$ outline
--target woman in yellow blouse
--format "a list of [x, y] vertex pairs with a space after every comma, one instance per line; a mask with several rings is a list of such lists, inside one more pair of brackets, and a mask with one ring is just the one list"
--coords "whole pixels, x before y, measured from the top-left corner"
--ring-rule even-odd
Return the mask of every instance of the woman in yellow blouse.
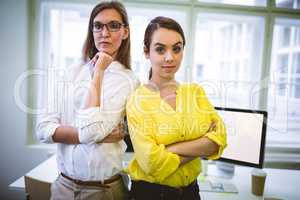
[[205, 157], [209, 159], [218, 159], [226, 146], [226, 133], [224, 124], [208, 100], [202, 87], [196, 84], [179, 84], [175, 79], [175, 74], [178, 70], [182, 60], [185, 43], [185, 38], [182, 29], [178, 23], [172, 19], [164, 17], [156, 17], [149, 24], [146, 29], [144, 37], [144, 50], [146, 57], [151, 63], [151, 67], [149, 83], [141, 86], [131, 96], [126, 107], [130, 135], [134, 149], [134, 159], [129, 163], [128, 172], [132, 180], [131, 192], [132, 196], [135, 200], [143, 199], [168, 200], [185, 199], [189, 200], [200, 199], [198, 186], [196, 180], [201, 170], [201, 162], [200, 157]]

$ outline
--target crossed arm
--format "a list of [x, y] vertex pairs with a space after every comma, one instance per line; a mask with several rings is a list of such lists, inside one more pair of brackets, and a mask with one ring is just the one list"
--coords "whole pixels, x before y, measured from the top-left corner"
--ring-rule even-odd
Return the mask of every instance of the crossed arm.
[[[77, 128], [72, 126], [59, 126], [55, 131], [54, 135], [52, 137], [53, 141], [58, 143], [73, 144], [80, 144], [79, 135], [79, 133]], [[85, 108], [89, 108], [93, 106], [100, 106], [100, 94], [102, 82], [104, 71], [100, 70], [99, 70], [94, 74], [91, 85], [89, 89], [88, 96], [85, 103]]]
[[[56, 128], [54, 135], [52, 137], [53, 141], [58, 143], [71, 144], [80, 144], [78, 132], [77, 128], [70, 126], [58, 126], [60, 127]], [[123, 123], [119, 123], [119, 125], [113, 129], [111, 133], [108, 135], [102, 140], [96, 143], [114, 143], [119, 141], [123, 139], [125, 135], [124, 127]]]
[[136, 107], [130, 105], [135, 101], [132, 97], [129, 101], [127, 108], [127, 116], [130, 133], [131, 140], [134, 148], [135, 154], [135, 159], [140, 167], [144, 173], [152, 176], [158, 178], [159, 181], [161, 181], [176, 171], [180, 166], [185, 164], [192, 160], [201, 155], [209, 155], [219, 150], [219, 146], [215, 144], [207, 138], [201, 138], [184, 142], [177, 143], [170, 145], [166, 146], [162, 144], [158, 144], [155, 137], [156, 127], [154, 123], [151, 118], [144, 119], [144, 115], [136, 110]]
[[[214, 142], [208, 138], [206, 137], [197, 138], [197, 139], [176, 143], [167, 146], [166, 149], [168, 151], [176, 154], [180, 156], [180, 165], [186, 164], [188, 162], [198, 157], [206, 157], [210, 156], [214, 154], [218, 151], [219, 146]], [[216, 123], [212, 123], [208, 131], [207, 132], [214, 131], [216, 127]]]

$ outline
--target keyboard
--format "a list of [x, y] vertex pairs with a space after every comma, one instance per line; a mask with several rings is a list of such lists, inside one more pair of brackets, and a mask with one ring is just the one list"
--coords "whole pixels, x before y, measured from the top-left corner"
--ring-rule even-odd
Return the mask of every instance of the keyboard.
[[200, 191], [209, 192], [213, 192], [230, 193], [238, 193], [238, 190], [234, 184], [228, 182], [216, 181], [209, 180], [204, 177], [199, 176], [201, 177], [199, 178], [198, 179], [198, 183], [200, 190]]

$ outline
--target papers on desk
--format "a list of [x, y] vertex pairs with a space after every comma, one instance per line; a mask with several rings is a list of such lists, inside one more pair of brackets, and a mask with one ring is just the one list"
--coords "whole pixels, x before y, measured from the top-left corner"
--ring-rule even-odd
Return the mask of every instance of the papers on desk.
[[213, 192], [230, 193], [238, 193], [238, 191], [235, 185], [231, 183], [227, 182], [215, 181], [210, 180], [205, 177], [201, 175], [197, 178], [198, 182], [199, 188], [201, 192]]

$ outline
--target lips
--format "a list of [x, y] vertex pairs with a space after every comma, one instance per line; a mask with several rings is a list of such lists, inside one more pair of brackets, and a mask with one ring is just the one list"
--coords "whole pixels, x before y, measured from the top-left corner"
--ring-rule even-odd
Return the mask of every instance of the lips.
[[112, 44], [109, 42], [102, 41], [104, 42], [99, 42], [99, 45], [107, 46], [110, 45]]
[[174, 66], [162, 66], [162, 68], [167, 69], [171, 69], [176, 67]]
[[176, 67], [174, 66], [162, 66], [163, 71], [167, 73], [172, 73]]

